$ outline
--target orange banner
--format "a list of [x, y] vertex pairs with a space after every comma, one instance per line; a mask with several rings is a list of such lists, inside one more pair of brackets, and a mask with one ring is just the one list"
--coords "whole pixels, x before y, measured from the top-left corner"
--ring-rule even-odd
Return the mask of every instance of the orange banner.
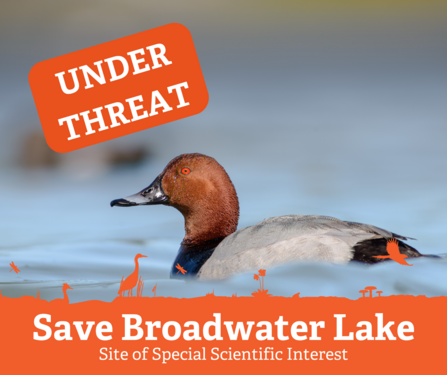
[[170, 24], [37, 63], [32, 69], [29, 75], [29, 82], [48, 145], [57, 152], [68, 152], [190, 116], [197, 114], [204, 110], [208, 102], [208, 94], [191, 35], [187, 28], [179, 24]]
[[444, 351], [443, 339], [447, 332], [444, 316], [447, 305], [447, 297], [429, 298], [421, 296], [363, 297], [357, 300], [331, 297], [306, 298], [264, 297], [217, 297], [211, 294], [205, 297], [190, 299], [182, 299], [159, 297], [119, 297], [111, 303], [96, 301], [69, 304], [62, 300], [44, 301], [29, 296], [16, 299], [0, 298], [2, 350], [2, 370], [9, 372], [29, 373], [39, 371], [51, 374], [103, 371], [112, 374], [128, 371], [175, 374], [211, 373], [257, 373], [329, 371], [333, 373], [355, 374], [395, 373], [439, 373], [443, 367]]

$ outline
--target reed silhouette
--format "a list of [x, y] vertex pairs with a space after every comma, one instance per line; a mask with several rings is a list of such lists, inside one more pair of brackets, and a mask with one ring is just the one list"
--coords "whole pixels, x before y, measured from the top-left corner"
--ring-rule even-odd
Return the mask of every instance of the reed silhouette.
[[156, 293], [157, 283], [156, 284], [152, 290], [153, 294], [154, 292], [154, 297], [156, 297]]
[[388, 255], [382, 256], [375, 256], [376, 258], [383, 259], [391, 259], [398, 263], [402, 265], [412, 266], [412, 264], [408, 264], [404, 259], [409, 257], [408, 256], [400, 253], [399, 247], [398, 243], [396, 239], [393, 238], [388, 240], [387, 245], [387, 249]]
[[143, 292], [144, 282], [140, 276], [139, 282], [138, 280], [137, 291], [137, 297], [141, 297]]
[[137, 292], [137, 297], [140, 292], [140, 287], [142, 292], [142, 280], [138, 278], [139, 270], [139, 266], [138, 259], [143, 257], [147, 257], [147, 256], [139, 254], [138, 253], [135, 257], [135, 269], [133, 273], [129, 275], [125, 280], [123, 275], [118, 293], [122, 298], [124, 296], [124, 292], [126, 291], [128, 292], [127, 296], [133, 296], [132, 291], [132, 290], [138, 283]]

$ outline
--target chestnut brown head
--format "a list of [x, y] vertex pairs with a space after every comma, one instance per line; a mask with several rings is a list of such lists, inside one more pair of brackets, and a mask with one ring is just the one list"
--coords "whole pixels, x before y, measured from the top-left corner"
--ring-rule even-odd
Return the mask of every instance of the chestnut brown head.
[[205, 155], [195, 153], [181, 155], [171, 160], [160, 175], [156, 178], [152, 184], [138, 193], [125, 198], [112, 201], [111, 206], [131, 207], [129, 206], [161, 204], [172, 206], [179, 210], [185, 218], [185, 237], [182, 244], [191, 247], [220, 242], [224, 238], [236, 230], [239, 216], [239, 205], [235, 189], [229, 177], [222, 166], [214, 159]]

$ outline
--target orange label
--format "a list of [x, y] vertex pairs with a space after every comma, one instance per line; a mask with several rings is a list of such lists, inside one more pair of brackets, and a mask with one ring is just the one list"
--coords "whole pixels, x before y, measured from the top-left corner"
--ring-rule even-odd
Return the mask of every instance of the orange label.
[[363, 298], [353, 301], [345, 298], [221, 297], [210, 296], [192, 299], [119, 297], [111, 303], [96, 301], [69, 304], [61, 299], [49, 302], [29, 296], [18, 298], [0, 298], [1, 368], [4, 374], [28, 374], [44, 368], [46, 374], [140, 374], [324, 374], [445, 374], [445, 336], [447, 332], [445, 321], [446, 297], [433, 298], [406, 296]]
[[68, 152], [183, 118], [197, 114], [204, 110], [208, 102], [208, 93], [190, 32], [187, 28], [179, 24], [170, 24], [37, 63], [30, 71], [29, 80], [34, 99], [48, 145], [57, 152]]

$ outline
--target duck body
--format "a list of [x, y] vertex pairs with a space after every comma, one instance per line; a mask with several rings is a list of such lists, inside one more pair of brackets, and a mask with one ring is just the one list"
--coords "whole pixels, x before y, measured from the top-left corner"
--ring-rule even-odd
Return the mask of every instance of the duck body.
[[[374, 255], [386, 253], [386, 238], [398, 238], [404, 240], [408, 238], [374, 226], [352, 222], [343, 221], [332, 217], [313, 215], [289, 215], [270, 218], [252, 226], [237, 231], [226, 238], [217, 246], [212, 254], [201, 267], [197, 275], [202, 280], [227, 278], [236, 274], [253, 270], [271, 268], [296, 262], [322, 262], [336, 264], [346, 264], [351, 261], [361, 261], [367, 263], [377, 263], [380, 259], [374, 259]], [[405, 251], [408, 257], [420, 256], [419, 252], [399, 240], [401, 251]], [[374, 251], [365, 252], [365, 247], [370, 247], [373, 242]]]
[[[134, 195], [112, 201], [111, 206], [131, 207], [129, 206], [162, 204], [176, 208], [183, 214], [185, 221], [185, 235], [171, 270], [171, 278], [197, 277], [202, 280], [221, 279], [253, 270], [270, 268], [297, 262], [325, 262], [337, 264], [345, 264], [351, 261], [370, 263], [387, 261], [374, 256], [387, 255], [387, 240], [396, 237], [400, 252], [409, 257], [422, 256], [418, 251], [401, 241], [408, 238], [371, 225], [345, 221], [326, 216], [310, 215], [292, 215], [270, 218], [252, 226], [236, 231], [239, 215], [239, 204], [236, 192], [229, 177], [221, 165], [211, 157], [199, 154], [184, 154], [173, 159], [151, 185]], [[178, 264], [187, 272], [179, 272]]]
[[[172, 278], [177, 278], [181, 279], [189, 277], [197, 277], [205, 263], [207, 263], [210, 258], [214, 253], [217, 247], [195, 249], [191, 249], [187, 247], [181, 246], [171, 269], [170, 276]], [[183, 273], [178, 269], [177, 265], [181, 265], [185, 273]]]

